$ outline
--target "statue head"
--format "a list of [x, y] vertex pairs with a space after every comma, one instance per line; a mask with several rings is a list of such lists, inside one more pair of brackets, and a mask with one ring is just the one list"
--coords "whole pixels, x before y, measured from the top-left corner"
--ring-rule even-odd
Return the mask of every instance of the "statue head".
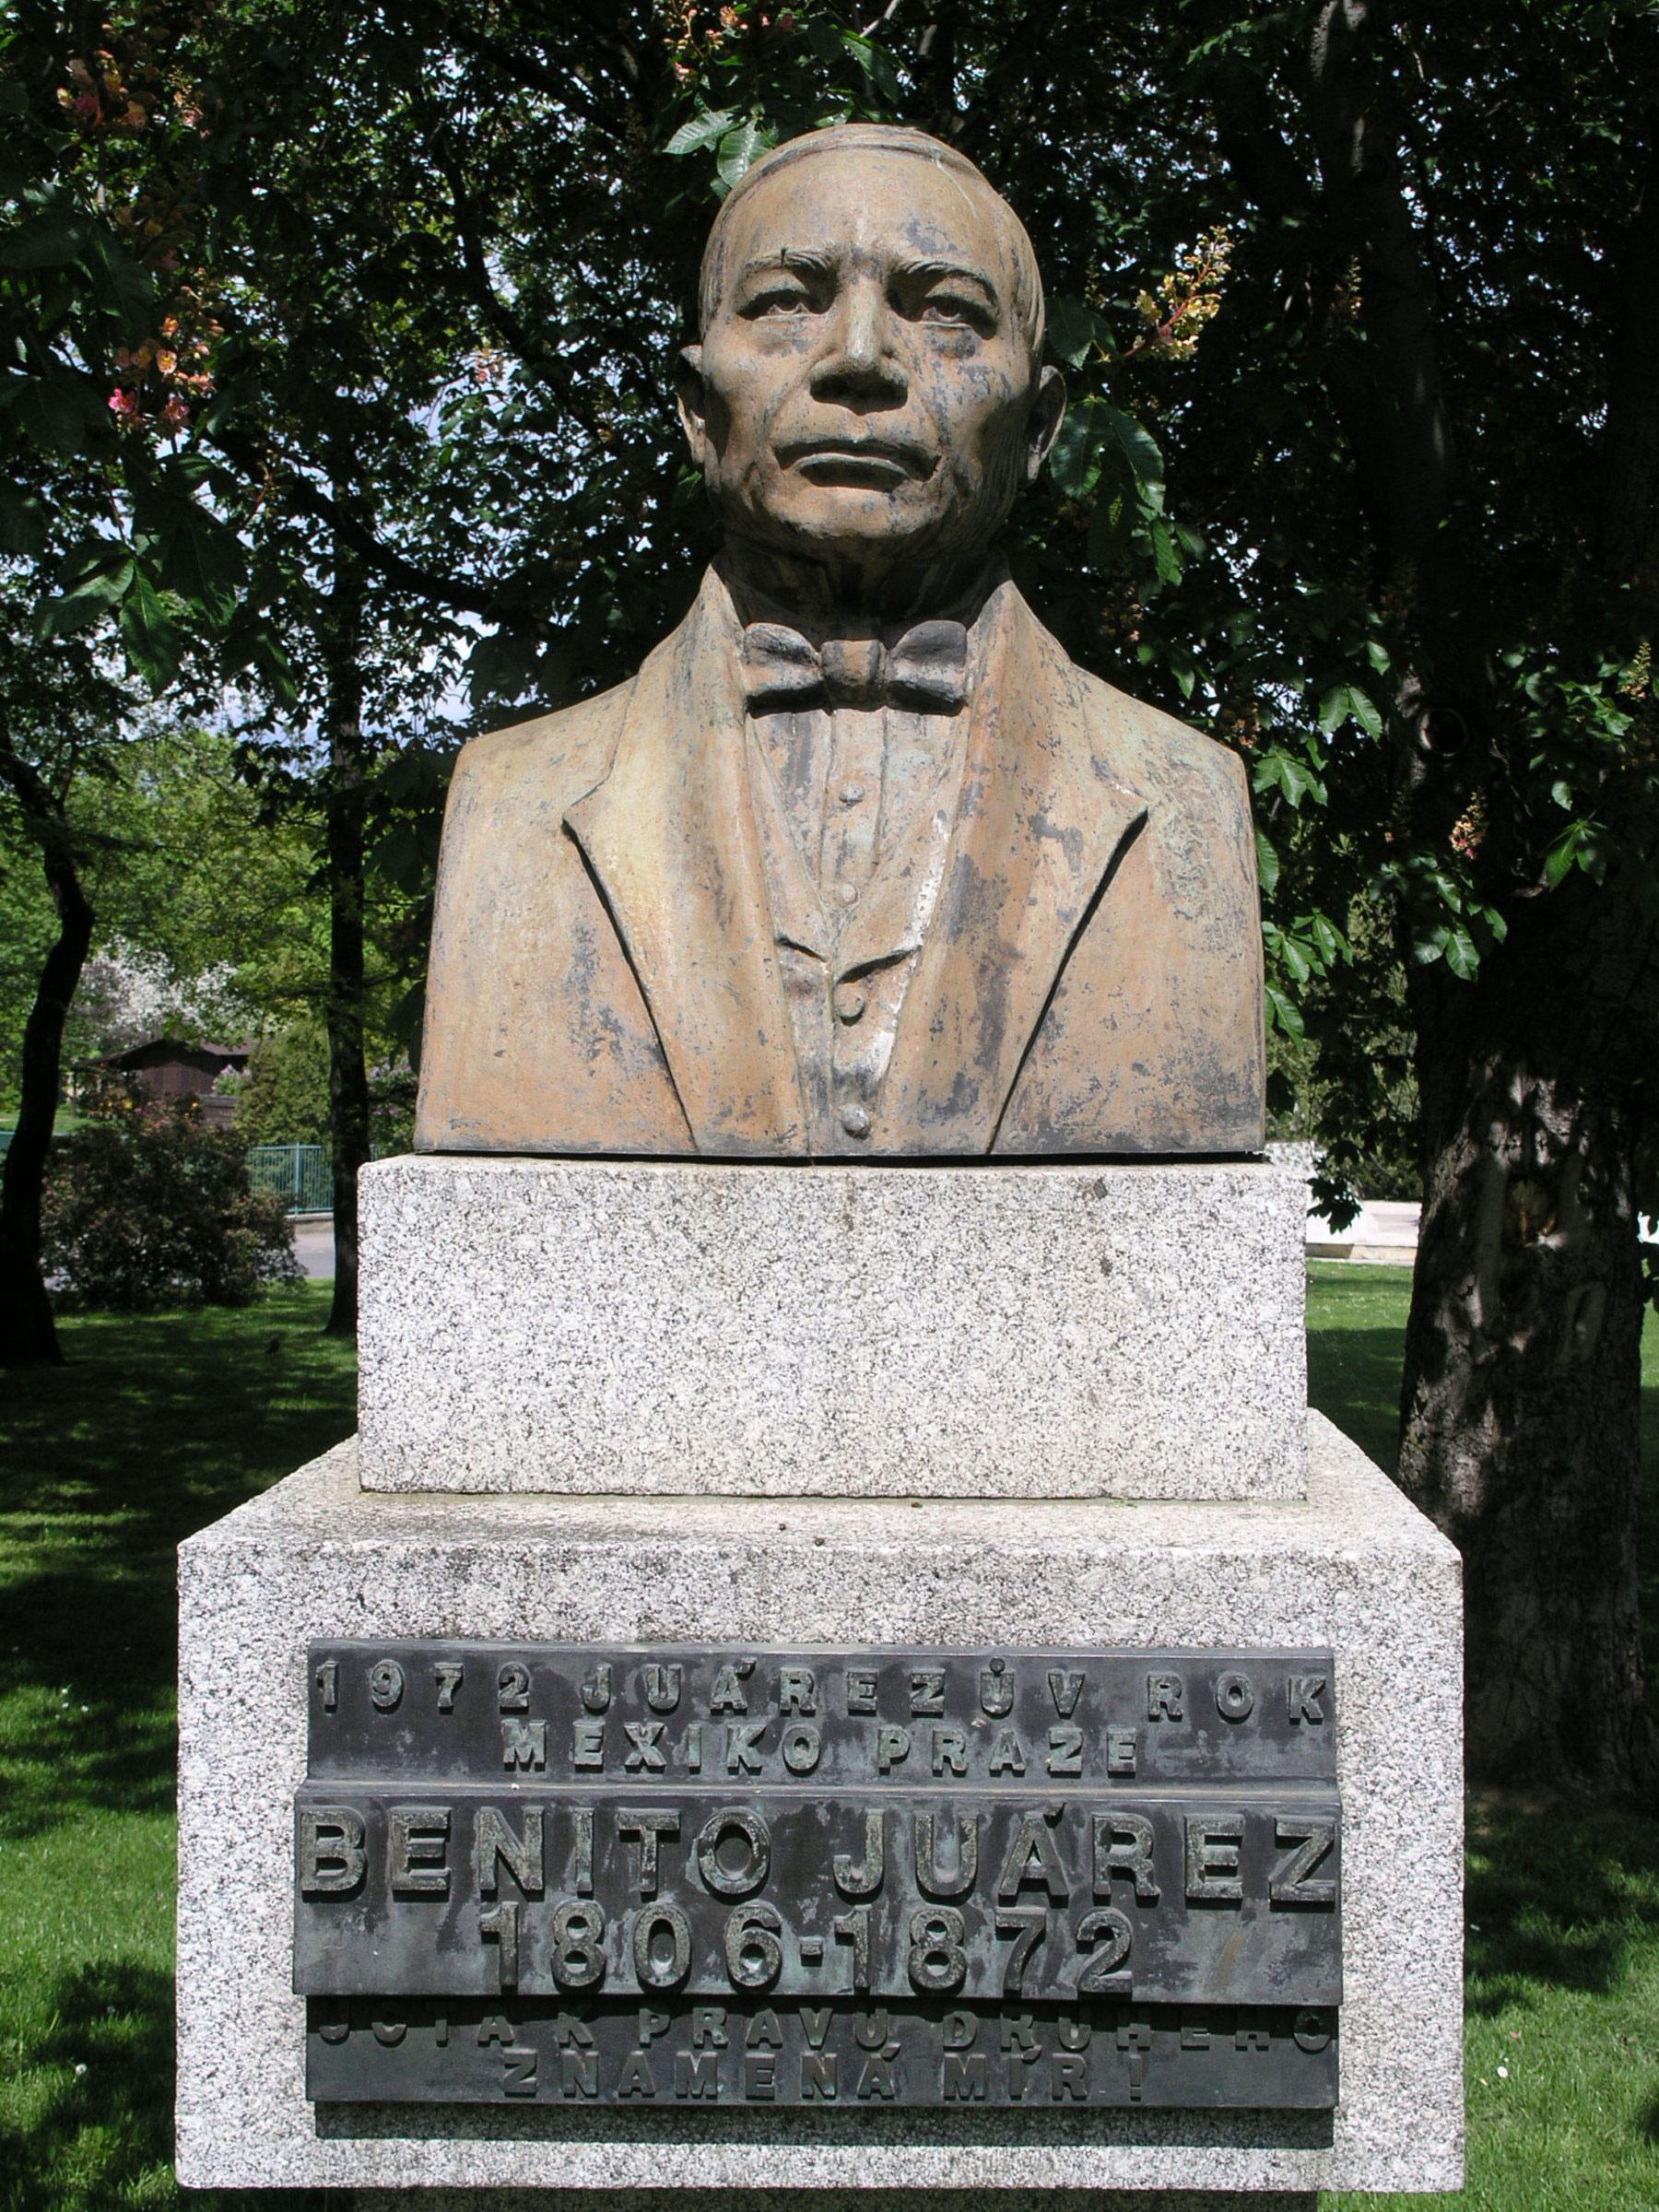
[[861, 124], [833, 127], [787, 142], [757, 161], [724, 203], [707, 241], [700, 283], [700, 341], [683, 351], [680, 417], [735, 554], [808, 599], [865, 613], [912, 614], [979, 567], [1020, 490], [1034, 479], [1059, 427], [1065, 395], [1058, 371], [1041, 363], [1044, 305], [1034, 253], [1018, 218], [974, 165], [945, 144], [913, 130]]

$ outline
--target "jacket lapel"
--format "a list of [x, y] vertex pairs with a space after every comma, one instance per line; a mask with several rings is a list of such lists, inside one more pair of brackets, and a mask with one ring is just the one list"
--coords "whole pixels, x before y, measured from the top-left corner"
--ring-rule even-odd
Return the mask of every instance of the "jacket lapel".
[[745, 714], [732, 652], [735, 622], [724, 584], [710, 571], [688, 620], [643, 664], [606, 777], [565, 811], [564, 818], [597, 882], [645, 998], [698, 1150], [714, 1155], [780, 1155], [805, 1149], [806, 1130], [789, 1023], [779, 980], [744, 761]]
[[939, 898], [903, 1011], [883, 1091], [874, 1150], [969, 1155], [990, 1153], [1022, 1063], [1076, 939], [1119, 857], [1147, 818], [1146, 799], [1114, 769], [1085, 700], [1080, 675], [1008, 582], [985, 614], [993, 622], [984, 677], [976, 684], [962, 795]]

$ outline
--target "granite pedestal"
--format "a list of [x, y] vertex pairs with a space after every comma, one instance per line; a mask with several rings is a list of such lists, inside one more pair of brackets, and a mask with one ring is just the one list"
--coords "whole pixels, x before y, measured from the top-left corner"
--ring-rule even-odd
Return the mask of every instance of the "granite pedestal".
[[[982, 1501], [364, 1495], [348, 1443], [192, 1540], [182, 1550], [179, 2169], [191, 2186], [500, 2190], [1303, 2191], [1454, 2189], [1462, 2176], [1459, 1566], [1452, 1549], [1355, 1449], [1315, 1416], [1304, 1501]], [[1345, 1838], [1345, 1979], [1341, 2107], [1334, 2113], [712, 2112], [697, 2117], [559, 2109], [312, 2107], [303, 2095], [303, 2002], [292, 1994], [292, 1797], [305, 1769], [305, 1655], [308, 1640], [347, 1635], [832, 1643], [1329, 1644], [1335, 1653]]]
[[361, 1179], [360, 1476], [368, 1489], [871, 1496], [1292, 1498], [1302, 1494], [1304, 1180], [1268, 1162], [771, 1166], [425, 1157], [380, 1162]]
[[[629, 2212], [1311, 2212], [1316, 2189], [1452, 2190], [1462, 2183], [1460, 1605], [1457, 1557], [1373, 1465], [1304, 1405], [1300, 1177], [1262, 1163], [825, 1169], [433, 1159], [382, 1163], [365, 1179], [361, 1444], [351, 1440], [182, 1548], [178, 2164], [188, 2186], [353, 2189], [360, 2211], [495, 2212], [606, 2200]], [[304, 2095], [304, 2001], [293, 1994], [293, 1797], [306, 1772], [307, 1645], [314, 1639], [1040, 1648], [1328, 1646], [1335, 1655], [1343, 1848], [1340, 2102], [1335, 2112], [797, 2108], [317, 2104]]]

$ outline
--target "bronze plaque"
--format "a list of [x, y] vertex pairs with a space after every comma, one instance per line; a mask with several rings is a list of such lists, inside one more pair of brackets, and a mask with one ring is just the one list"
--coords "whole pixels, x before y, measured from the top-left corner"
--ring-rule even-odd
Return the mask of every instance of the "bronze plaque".
[[1329, 2107], [1336, 2101], [1336, 2008], [1341, 2000], [1340, 1861], [1333, 1659], [1324, 1651], [941, 1652], [335, 1642], [310, 1651], [310, 1772], [295, 1804], [295, 1989], [311, 1999], [307, 2081], [313, 2100], [1061, 2103]]

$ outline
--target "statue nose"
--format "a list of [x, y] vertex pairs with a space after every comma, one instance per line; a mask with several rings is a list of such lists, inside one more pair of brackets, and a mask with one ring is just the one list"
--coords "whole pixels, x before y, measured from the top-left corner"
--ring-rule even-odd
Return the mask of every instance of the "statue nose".
[[855, 286], [841, 294], [830, 313], [822, 348], [812, 373], [812, 390], [815, 397], [892, 404], [903, 401], [909, 385], [897, 347], [893, 314], [878, 288]]

